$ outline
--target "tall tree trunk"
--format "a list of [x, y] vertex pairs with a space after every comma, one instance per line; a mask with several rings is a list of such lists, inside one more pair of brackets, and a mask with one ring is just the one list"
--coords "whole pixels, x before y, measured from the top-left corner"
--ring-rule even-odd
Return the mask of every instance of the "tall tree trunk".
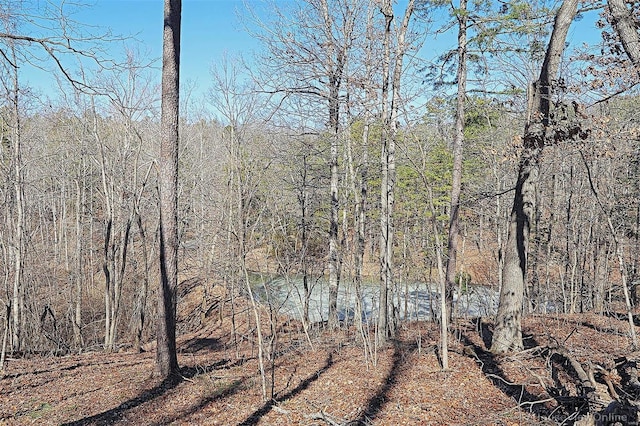
[[308, 182], [308, 153], [305, 146], [305, 152], [303, 152], [303, 166], [301, 170], [302, 176], [302, 181], [300, 191], [298, 195], [298, 199], [301, 216], [301, 243], [302, 247], [300, 261], [302, 276], [304, 296], [303, 305], [303, 326], [306, 331], [309, 325], [309, 314], [311, 291], [309, 280], [308, 249], [309, 251], [308, 206], [309, 199]]
[[114, 217], [115, 217], [113, 196], [114, 192], [113, 178], [107, 170], [106, 145], [101, 141], [98, 125], [98, 116], [93, 98], [91, 98], [93, 121], [92, 135], [96, 143], [99, 147], [100, 155], [100, 166], [101, 180], [103, 195], [104, 222], [102, 260], [102, 269], [105, 283], [104, 298], [105, 320], [105, 326], [103, 348], [106, 352], [112, 350], [115, 342], [111, 334], [113, 319], [113, 293], [114, 281], [113, 254], [112, 249], [115, 245], [112, 241], [113, 237]]
[[326, 0], [322, 0], [321, 4], [326, 34], [332, 41], [327, 45], [328, 95], [328, 117], [330, 136], [330, 199], [329, 252], [329, 302], [328, 325], [330, 329], [338, 327], [337, 302], [340, 278], [340, 259], [338, 238], [339, 220], [339, 173], [338, 166], [340, 102], [340, 95], [350, 41], [353, 30], [353, 17], [349, 16], [345, 21], [344, 36], [344, 43], [341, 47], [333, 37], [334, 23], [330, 13], [329, 6]]
[[381, 92], [382, 100], [382, 114], [381, 119], [382, 123], [381, 148], [381, 202], [380, 225], [381, 229], [380, 236], [380, 292], [377, 339], [384, 342], [389, 336], [389, 328], [388, 295], [392, 281], [392, 270], [390, 253], [392, 248], [392, 242], [390, 201], [389, 163], [392, 158], [389, 152], [390, 131], [389, 126], [389, 95], [390, 87], [389, 78], [391, 59], [391, 27], [394, 17], [392, 5], [390, 0], [385, 0], [381, 10], [385, 19], [385, 26], [383, 38], [382, 88]]
[[74, 338], [74, 345], [79, 351], [83, 347], [82, 332], [82, 293], [83, 275], [84, 229], [83, 225], [84, 209], [86, 198], [86, 181], [84, 173], [85, 161], [84, 154], [79, 167], [79, 174], [76, 180], [76, 230], [76, 248], [75, 270], [74, 279], [75, 283], [74, 312], [73, 324]]
[[179, 79], [181, 14], [182, 0], [164, 0], [163, 58], [162, 77], [161, 133], [161, 142], [159, 168], [160, 215], [159, 249], [160, 265], [160, 279], [158, 293], [158, 308], [156, 374], [163, 379], [167, 379], [177, 374], [178, 370], [176, 347], [176, 315], [178, 272], [178, 196], [177, 192], [178, 180], [179, 113]]
[[[362, 291], [364, 270], [364, 260], [366, 245], [366, 216], [368, 192], [369, 143], [372, 118], [372, 110], [377, 98], [375, 91], [370, 83], [365, 88], [365, 94], [363, 124], [361, 136], [361, 148], [362, 154], [359, 166], [354, 167], [353, 153], [349, 144], [348, 156], [354, 202], [354, 228], [355, 232], [354, 255], [356, 305], [355, 310], [355, 324], [360, 333], [365, 351], [365, 360], [368, 360], [367, 356], [371, 356], [371, 349], [370, 340], [363, 319]], [[370, 8], [367, 12], [367, 40], [365, 66], [365, 74], [368, 81], [373, 82], [375, 73], [372, 59], [374, 43], [378, 42], [372, 34], [374, 29], [374, 13]], [[358, 172], [356, 178], [356, 168]]]
[[459, 8], [456, 14], [458, 22], [458, 46], [457, 93], [455, 135], [453, 145], [453, 161], [450, 216], [448, 235], [448, 255], [446, 267], [446, 292], [445, 296], [447, 313], [446, 317], [451, 320], [453, 316], [453, 293], [455, 286], [457, 255], [457, 249], [459, 233], [459, 208], [462, 180], [462, 172], [465, 116], [465, 105], [467, 70], [466, 58], [467, 52], [467, 0], [460, 0]]
[[137, 314], [134, 339], [134, 350], [139, 353], [142, 352], [142, 340], [145, 323], [145, 315], [150, 278], [149, 275], [149, 256], [147, 248], [146, 234], [140, 213], [136, 210], [136, 221], [140, 238], [142, 249], [144, 271], [143, 282], [139, 289], [136, 304], [136, 310]]
[[[393, 287], [393, 237], [394, 231], [393, 214], [395, 191], [396, 172], [395, 157], [395, 145], [398, 128], [398, 112], [400, 107], [401, 93], [401, 80], [403, 69], [404, 56], [408, 47], [406, 40], [406, 36], [415, 4], [414, 0], [408, 1], [403, 19], [397, 32], [396, 48], [393, 69], [393, 74], [389, 82], [389, 77], [391, 62], [391, 51], [390, 47], [391, 27], [394, 17], [391, 0], [386, 0], [382, 8], [382, 12], [385, 18], [384, 48], [382, 98], [382, 123], [383, 121], [381, 160], [382, 177], [381, 188], [381, 207], [380, 274], [381, 278], [378, 329], [378, 338], [382, 341], [390, 337], [395, 331], [394, 317], [390, 317], [389, 304], [390, 300], [389, 293]], [[387, 100], [391, 93], [391, 103]]]
[[[128, 248], [130, 237], [130, 233], [134, 212], [132, 211], [129, 217], [124, 225], [124, 229], [120, 230], [120, 239], [117, 243], [118, 249], [113, 248], [113, 257], [112, 261], [114, 276], [112, 281], [111, 304], [111, 322], [109, 331], [110, 341], [110, 346], [107, 350], [112, 351], [116, 350], [117, 332], [120, 316], [122, 293], [127, 262]], [[115, 256], [119, 249], [119, 257]]]
[[445, 297], [446, 289], [446, 278], [443, 263], [443, 246], [440, 239], [440, 233], [438, 227], [437, 215], [433, 200], [433, 192], [429, 187], [429, 203], [433, 233], [435, 240], [435, 250], [439, 280], [440, 302], [440, 316], [441, 346], [440, 358], [442, 370], [446, 372], [449, 368], [448, 359], [448, 343], [447, 310]]
[[[11, 307], [13, 322], [12, 347], [14, 351], [23, 349], [25, 334], [25, 317], [24, 313], [25, 305], [25, 292], [23, 280], [24, 254], [24, 238], [25, 234], [24, 227], [24, 174], [22, 160], [21, 124], [19, 110], [19, 93], [18, 70], [16, 66], [13, 68], [12, 95], [11, 104], [13, 112], [13, 127], [12, 132], [14, 187], [15, 207], [15, 226], [13, 236], [13, 258], [14, 262], [13, 293]], [[12, 52], [15, 65], [15, 51], [12, 45]]]
[[566, 37], [570, 26], [577, 12], [578, 0], [565, 0], [557, 12], [553, 29], [539, 78], [533, 85], [530, 95], [530, 109], [523, 140], [523, 150], [520, 160], [513, 204], [509, 222], [500, 298], [491, 350], [495, 353], [504, 353], [523, 349], [521, 324], [527, 263], [527, 254], [531, 224], [535, 208], [535, 199], [538, 181], [540, 156], [548, 138], [547, 132], [551, 131], [550, 114], [551, 97], [553, 85], [558, 73], [560, 61], [565, 48]]
[[[330, 195], [331, 193], [329, 236], [329, 297], [328, 328], [338, 328], [337, 302], [339, 286], [339, 268], [338, 235], [339, 221], [338, 214], [339, 206], [338, 195], [339, 178], [338, 169], [338, 140], [337, 125], [336, 123], [335, 133], [331, 135], [330, 160]], [[329, 108], [337, 112], [338, 107], [337, 104]]]

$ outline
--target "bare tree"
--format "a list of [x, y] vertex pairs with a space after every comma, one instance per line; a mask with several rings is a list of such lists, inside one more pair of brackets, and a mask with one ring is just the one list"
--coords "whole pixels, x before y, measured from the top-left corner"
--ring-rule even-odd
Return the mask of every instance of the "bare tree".
[[[18, 66], [12, 65], [9, 69], [10, 78], [11, 82], [4, 87], [10, 108], [11, 113], [9, 142], [12, 149], [11, 168], [13, 189], [12, 194], [13, 203], [10, 208], [12, 214], [8, 216], [12, 219], [13, 225], [11, 234], [12, 238], [10, 248], [13, 265], [13, 291], [9, 309], [11, 316], [11, 346], [13, 351], [19, 351], [23, 349], [26, 316], [25, 307], [26, 290], [23, 276], [24, 268], [25, 240], [25, 209], [24, 170], [22, 146], [22, 138], [20, 104], [20, 92]], [[11, 45], [11, 54], [15, 61], [16, 54], [15, 47]]]
[[638, 342], [635, 327], [630, 296], [627, 279], [627, 268], [625, 263], [622, 244], [611, 219], [611, 215], [605, 207], [598, 193], [594, 183], [589, 165], [583, 153], [581, 153], [582, 159], [586, 169], [590, 187], [596, 201], [601, 210], [606, 216], [608, 227], [615, 244], [615, 249], [618, 260], [619, 267], [622, 284], [622, 287], [629, 325], [630, 334], [632, 339], [632, 349], [635, 350], [638, 348]]
[[[326, 113], [313, 131], [324, 133], [329, 143], [330, 203], [328, 238], [329, 304], [328, 327], [338, 327], [337, 301], [340, 278], [340, 259], [338, 235], [339, 225], [339, 174], [338, 161], [339, 157], [341, 112], [348, 69], [347, 65], [354, 42], [359, 38], [356, 32], [356, 21], [362, 8], [361, 1], [345, 0], [307, 0], [296, 5], [290, 12], [290, 16], [274, 4], [272, 11], [276, 22], [264, 23], [255, 13], [253, 19], [262, 32], [255, 35], [263, 43], [267, 54], [262, 62], [263, 68], [260, 78], [262, 87], [279, 99], [278, 107], [283, 108], [290, 97], [305, 99], [311, 108], [317, 108], [317, 102], [321, 102]], [[316, 113], [310, 111], [306, 121]]]
[[162, 80], [161, 129], [161, 141], [159, 165], [160, 220], [159, 248], [160, 264], [160, 278], [158, 292], [158, 307], [156, 372], [162, 379], [168, 379], [178, 373], [178, 365], [176, 347], [176, 316], [178, 273], [178, 250], [179, 246], [178, 223], [178, 192], [179, 112], [179, 89], [180, 43], [182, 0], [164, 0], [163, 59]]
[[[21, 98], [27, 98], [32, 93], [27, 86], [18, 85], [19, 77], [25, 68], [35, 68], [53, 73], [61, 82], [71, 85], [73, 89], [87, 93], [107, 93], [104, 89], [86, 82], [84, 69], [113, 69], [118, 67], [113, 59], [107, 58], [100, 43], [124, 39], [110, 35], [109, 31], [99, 34], [96, 28], [89, 28], [71, 18], [72, 11], [83, 6], [79, 3], [27, 2], [9, 0], [0, 4], [0, 14], [3, 26], [0, 30], [0, 65], [6, 71], [12, 68], [11, 78], [1, 78], [5, 89], [14, 86], [16, 95], [13, 103], [18, 107], [17, 101], [24, 102]], [[26, 285], [30, 273], [24, 274], [25, 262], [32, 261], [39, 255], [29, 250], [25, 237], [28, 225], [37, 222], [24, 214], [29, 200], [25, 192], [24, 182], [19, 182], [25, 176], [26, 168], [22, 165], [13, 168], [16, 185], [22, 189], [15, 195], [16, 209], [7, 218], [11, 217], [19, 234], [24, 235], [11, 244], [13, 264], [20, 265], [11, 275], [14, 285], [19, 291], [14, 293], [12, 303], [18, 303], [10, 313], [14, 321], [20, 317], [21, 327], [13, 327], [13, 340], [19, 339], [24, 344]], [[73, 208], [62, 202], [62, 220], [54, 219], [59, 227], [60, 244], [54, 244], [54, 251], [64, 246], [65, 269], [71, 279], [75, 280], [74, 334], [77, 346], [81, 344], [82, 296], [80, 273], [82, 266], [80, 212], [76, 217], [76, 233], [77, 253], [75, 273], [69, 267], [69, 240], [65, 229], [65, 219]], [[58, 346], [62, 345], [62, 337], [56, 329], [56, 336], [45, 337]], [[43, 317], [49, 316], [55, 321], [54, 310], [45, 303]], [[82, 189], [76, 181], [78, 192], [76, 207], [82, 203]], [[22, 150], [22, 143], [12, 137], [16, 141], [12, 145], [13, 150]], [[38, 330], [37, 321], [29, 321], [33, 329]], [[35, 300], [30, 310], [39, 309]], [[21, 123], [16, 121], [15, 131], [20, 129]], [[60, 185], [68, 189], [70, 183], [66, 182]]]
[[[228, 225], [229, 277], [232, 283], [238, 282], [242, 285], [237, 290], [243, 290], [248, 297], [256, 327], [256, 333], [258, 349], [258, 361], [262, 385], [262, 393], [264, 400], [268, 399], [268, 384], [265, 361], [268, 355], [267, 339], [263, 330], [264, 325], [259, 304], [254, 295], [247, 259], [250, 252], [256, 242], [255, 229], [261, 225], [263, 204], [258, 202], [263, 174], [269, 170], [269, 160], [263, 160], [255, 151], [258, 144], [265, 155], [270, 151], [267, 142], [251, 131], [254, 123], [259, 122], [262, 109], [261, 98], [250, 85], [243, 85], [238, 63], [224, 58], [219, 67], [212, 72], [213, 86], [210, 99], [225, 126], [222, 137], [228, 162], [225, 167], [228, 192], [226, 205]], [[272, 333], [271, 343], [275, 338], [274, 317], [269, 317]], [[271, 300], [266, 289], [267, 301]], [[231, 292], [235, 290], [232, 285]]]
[[356, 179], [351, 139], [347, 143], [347, 157], [348, 167], [354, 200], [354, 215], [355, 241], [353, 254], [354, 258], [356, 303], [356, 311], [355, 322], [365, 347], [365, 360], [368, 356], [374, 359], [370, 343], [370, 337], [363, 321], [362, 291], [364, 272], [364, 266], [366, 243], [366, 227], [369, 185], [368, 181], [369, 171], [369, 155], [371, 131], [374, 121], [374, 113], [377, 101], [377, 91], [374, 85], [377, 68], [376, 60], [377, 56], [377, 41], [374, 15], [376, 11], [370, 6], [367, 10], [366, 37], [367, 42], [364, 47], [364, 60], [363, 75], [359, 80], [368, 83], [364, 85], [363, 113], [362, 118], [363, 122], [361, 134], [361, 156], [358, 175]]
[[[86, 6], [77, 2], [62, 2], [58, 5], [53, 2], [29, 2], [29, 7], [25, 7], [21, 2], [10, 0], [0, 6], [0, 15], [6, 20], [12, 23], [12, 28], [4, 28], [0, 32], [0, 59], [17, 67], [26, 66], [51, 72], [63, 82], [70, 84], [74, 90], [90, 94], [107, 94], [108, 90], [84, 78], [89, 75], [86, 71], [90, 69], [113, 69], [118, 67], [117, 60], [107, 57], [101, 44], [125, 40], [125, 37], [115, 36], [108, 30], [100, 30], [94, 27], [90, 27], [72, 19], [71, 15], [79, 9]], [[10, 52], [4, 48], [11, 42], [16, 48], [16, 54], [12, 59]], [[26, 24], [38, 30], [25, 32], [23, 28]], [[78, 69], [72, 64], [79, 65]]]
[[383, 126], [381, 146], [381, 203], [380, 274], [381, 278], [378, 325], [378, 336], [380, 340], [387, 340], [395, 331], [390, 320], [389, 304], [390, 300], [389, 293], [393, 286], [393, 237], [394, 231], [393, 218], [394, 196], [396, 180], [396, 172], [395, 155], [401, 97], [401, 85], [405, 55], [409, 47], [407, 35], [411, 18], [415, 5], [414, 0], [410, 0], [406, 7], [402, 21], [396, 31], [394, 58], [393, 65], [391, 60], [392, 26], [394, 15], [391, 1], [386, 1], [381, 9], [385, 19], [385, 28], [383, 42], [382, 96], [382, 118]]

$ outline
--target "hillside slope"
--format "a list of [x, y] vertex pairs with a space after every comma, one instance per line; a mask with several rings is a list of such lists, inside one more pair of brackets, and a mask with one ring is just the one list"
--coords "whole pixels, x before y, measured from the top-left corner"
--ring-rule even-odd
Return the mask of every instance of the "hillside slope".
[[[53, 358], [11, 359], [0, 384], [0, 425], [47, 424], [88, 425], [125, 424], [148, 425], [183, 424], [220, 425], [497, 425], [573, 423], [587, 408], [590, 400], [582, 391], [570, 360], [576, 360], [583, 365], [601, 365], [608, 376], [597, 373], [598, 390], [607, 393], [608, 382], [621, 400], [629, 392], [612, 359], [633, 359], [626, 333], [628, 325], [622, 317], [589, 315], [531, 317], [524, 323], [528, 349], [518, 355], [496, 358], [485, 350], [491, 331], [491, 325], [481, 320], [458, 321], [453, 332], [448, 373], [440, 371], [437, 327], [430, 323], [411, 323], [404, 326], [397, 340], [378, 352], [375, 366], [365, 352], [354, 329], [331, 334], [317, 329], [307, 338], [294, 323], [282, 322], [274, 348], [277, 355], [274, 365], [267, 362], [268, 394], [273, 390], [273, 400], [263, 402], [256, 345], [251, 337], [248, 310], [237, 308], [234, 333], [229, 315], [222, 320], [212, 315], [202, 327], [179, 338], [179, 357], [183, 379], [176, 383], [158, 383], [151, 378], [155, 353], [91, 353]], [[603, 406], [612, 401], [602, 394]]]

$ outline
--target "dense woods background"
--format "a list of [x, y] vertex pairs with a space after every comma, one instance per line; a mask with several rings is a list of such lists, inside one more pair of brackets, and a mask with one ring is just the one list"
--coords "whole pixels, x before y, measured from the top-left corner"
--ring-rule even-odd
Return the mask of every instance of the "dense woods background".
[[[301, 283], [299, 319], [305, 331], [310, 330], [309, 300], [313, 287], [326, 286], [327, 326], [374, 327], [383, 341], [397, 329], [407, 283], [450, 283], [445, 277], [456, 136], [464, 140], [455, 285], [457, 298], [475, 284], [500, 289], [508, 223], [531, 92], [542, 65], [558, 4], [551, 2], [473, 2], [463, 6], [420, 0], [397, 3], [369, 0], [310, 0], [249, 4], [244, 19], [256, 42], [255, 57], [214, 59], [205, 96], [190, 96], [189, 87], [183, 87], [180, 124], [179, 181], [179, 297], [199, 295], [193, 311], [181, 313], [180, 333], [197, 326], [210, 315], [233, 315], [235, 301], [269, 285], [255, 273], [296, 277]], [[133, 41], [124, 61], [107, 57], [101, 49], [113, 37], [96, 34], [90, 39], [66, 32], [64, 6], [55, 16], [39, 13], [49, 4], [13, 0], [0, 5], [0, 273], [0, 315], [3, 354], [65, 354], [79, 351], [137, 349], [153, 338], [158, 270], [158, 159], [160, 135], [158, 73], [150, 60], [139, 55]], [[640, 129], [636, 112], [638, 76], [613, 28], [609, 7], [596, 1], [579, 4], [578, 26], [597, 15], [595, 27], [572, 32], [550, 94], [553, 128], [562, 130], [580, 122], [581, 136], [548, 141], [541, 155], [525, 287], [524, 313], [608, 311], [623, 298], [627, 286], [633, 305], [639, 301], [640, 279]], [[363, 323], [361, 315], [347, 316], [337, 288], [349, 288], [356, 295], [374, 284], [384, 298], [372, 314], [385, 320]], [[29, 66], [50, 67], [59, 74], [58, 85], [45, 95], [23, 84], [22, 71]], [[452, 40], [437, 59], [425, 58], [421, 45]], [[456, 103], [462, 59], [467, 85]], [[274, 317], [260, 316], [254, 303], [255, 321], [273, 325]], [[40, 16], [48, 16], [40, 33], [31, 33]], [[461, 135], [455, 132], [456, 116], [463, 107]], [[440, 304], [431, 306], [432, 319], [442, 319]], [[497, 300], [487, 301], [487, 315], [494, 315]], [[267, 299], [262, 301], [277, 313], [279, 304]], [[460, 27], [468, 39], [461, 53]], [[67, 58], [73, 54], [82, 56], [81, 66]], [[272, 325], [260, 346], [277, 332]], [[635, 17], [637, 4], [626, 4]]]

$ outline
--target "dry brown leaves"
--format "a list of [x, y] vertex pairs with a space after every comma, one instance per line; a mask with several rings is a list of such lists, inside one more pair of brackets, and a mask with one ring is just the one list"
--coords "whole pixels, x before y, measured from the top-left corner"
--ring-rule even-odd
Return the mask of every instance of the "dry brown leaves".
[[[227, 321], [213, 322], [195, 332], [181, 337], [179, 361], [185, 378], [177, 384], [163, 386], [152, 379], [153, 352], [104, 354], [96, 353], [53, 358], [10, 359], [6, 373], [0, 380], [0, 425], [42, 424], [235, 425], [325, 425], [329, 424], [394, 425], [488, 425], [549, 424], [530, 412], [535, 407], [553, 410], [558, 404], [546, 391], [555, 384], [548, 361], [534, 349], [498, 359], [488, 358], [485, 341], [490, 327], [484, 323], [461, 321], [452, 337], [449, 372], [441, 371], [437, 352], [438, 332], [432, 323], [407, 324], [396, 342], [379, 351], [375, 365], [367, 358], [355, 334], [319, 332], [312, 338], [313, 348], [293, 325], [278, 341], [279, 354], [274, 365], [267, 362], [268, 395], [272, 376], [274, 399], [267, 403], [263, 401], [256, 346], [249, 332], [251, 324], [241, 324], [233, 335]], [[579, 360], [605, 363], [614, 356], [628, 352], [629, 342], [626, 320], [595, 315], [529, 317], [523, 325], [531, 346], [562, 342]]]

